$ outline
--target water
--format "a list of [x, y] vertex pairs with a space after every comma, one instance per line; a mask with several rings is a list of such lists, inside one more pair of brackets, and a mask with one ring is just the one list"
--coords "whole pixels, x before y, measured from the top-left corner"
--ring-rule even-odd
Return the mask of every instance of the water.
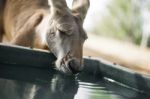
[[83, 73], [77, 76], [67, 76], [52, 70], [45, 69], [31, 68], [21, 66], [21, 67], [14, 65], [16, 66], [10, 66], [2, 64], [0, 66], [0, 99], [150, 99], [150, 96], [146, 94], [142, 93], [140, 93], [130, 88], [124, 87], [119, 85], [115, 82], [113, 80], [109, 80], [105, 78], [101, 77], [94, 77], [90, 75], [86, 75]]

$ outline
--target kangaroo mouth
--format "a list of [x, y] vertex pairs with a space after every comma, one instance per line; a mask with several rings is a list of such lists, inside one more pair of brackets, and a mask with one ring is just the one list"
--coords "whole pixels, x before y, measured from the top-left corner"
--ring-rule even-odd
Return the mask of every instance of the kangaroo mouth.
[[74, 73], [70, 70], [72, 69], [69, 69], [67, 65], [63, 64], [61, 67], [61, 71], [64, 73], [68, 74], [72, 74]]
[[58, 58], [55, 64], [56, 65], [56, 69], [66, 74], [76, 74], [80, 72], [81, 72], [81, 70], [83, 66], [81, 66], [81, 60], [77, 58], [73, 57], [73, 56], [70, 51], [62, 58], [58, 57]]
[[58, 58], [55, 63], [56, 67], [56, 69], [66, 74], [73, 74], [72, 70], [70, 69], [68, 64], [70, 64], [68, 62], [72, 59], [70, 55], [68, 53], [66, 56], [60, 59]]

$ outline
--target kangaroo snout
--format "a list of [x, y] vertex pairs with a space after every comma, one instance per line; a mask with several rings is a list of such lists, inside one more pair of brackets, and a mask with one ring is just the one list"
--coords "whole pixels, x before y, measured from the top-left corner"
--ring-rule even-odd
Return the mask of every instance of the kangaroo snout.
[[68, 63], [68, 67], [73, 74], [76, 74], [82, 71], [83, 67], [81, 63], [81, 62], [76, 59], [71, 59]]

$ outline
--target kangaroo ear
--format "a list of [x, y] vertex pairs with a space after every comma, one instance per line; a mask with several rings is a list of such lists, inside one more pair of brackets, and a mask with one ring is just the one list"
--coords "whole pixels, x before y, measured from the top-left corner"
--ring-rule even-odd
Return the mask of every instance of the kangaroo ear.
[[81, 18], [83, 22], [85, 18], [89, 7], [90, 5], [90, 4], [89, 0], [73, 0], [72, 9], [72, 13], [76, 15], [81, 17]]
[[51, 14], [55, 16], [55, 17], [59, 16], [57, 17], [62, 16], [69, 10], [67, 5], [66, 0], [48, 0], [48, 3], [50, 7]]

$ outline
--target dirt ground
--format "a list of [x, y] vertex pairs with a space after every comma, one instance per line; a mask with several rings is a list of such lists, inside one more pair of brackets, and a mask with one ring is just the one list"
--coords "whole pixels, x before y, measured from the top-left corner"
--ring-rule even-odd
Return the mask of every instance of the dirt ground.
[[120, 65], [134, 70], [141, 73], [148, 75], [150, 75], [150, 49], [146, 49], [140, 48], [140, 47], [130, 43], [126, 42], [121, 42], [116, 40], [103, 37], [96, 36], [92, 35], [87, 36], [89, 37], [87, 41], [85, 42], [84, 49], [84, 55], [88, 56], [99, 57], [107, 60]]

